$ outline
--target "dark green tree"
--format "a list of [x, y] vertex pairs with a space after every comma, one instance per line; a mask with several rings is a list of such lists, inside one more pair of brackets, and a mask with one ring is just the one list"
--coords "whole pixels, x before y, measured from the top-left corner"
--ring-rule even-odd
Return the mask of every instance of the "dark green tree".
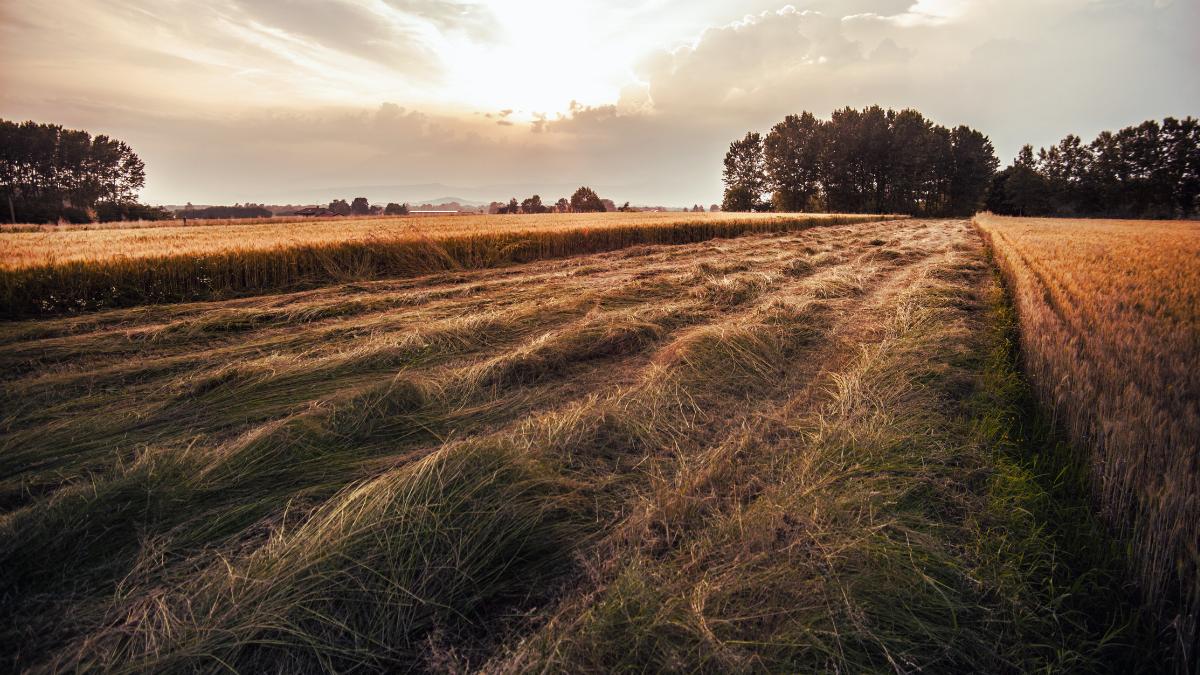
[[1057, 144], [1034, 153], [1030, 146], [1025, 146], [1010, 167], [998, 174], [988, 198], [988, 208], [999, 213], [1038, 215], [1144, 218], [1193, 217], [1200, 210], [1200, 124], [1190, 117], [1181, 120], [1166, 117], [1161, 123], [1151, 120], [1113, 132], [1105, 130], [1086, 146], [1078, 136], [1069, 135]]
[[1170, 117], [1163, 119], [1160, 138], [1163, 146], [1162, 158], [1165, 179], [1171, 187], [1170, 196], [1173, 214], [1177, 217], [1188, 217], [1200, 213], [1200, 121], [1190, 117], [1180, 120]]
[[767, 186], [772, 194], [772, 205], [775, 211], [793, 212], [804, 211], [817, 206], [816, 201], [820, 193], [821, 124], [811, 113], [805, 112], [800, 115], [790, 115], [772, 128], [763, 141], [763, 161]]
[[355, 197], [350, 205], [351, 213], [354, 215], [370, 215], [370, 205], [366, 197]]
[[723, 176], [725, 187], [723, 209], [727, 211], [755, 211], [762, 203], [762, 196], [766, 189], [766, 178], [764, 172], [762, 138], [759, 133], [749, 132], [743, 139], [732, 142], [725, 157]]
[[887, 181], [889, 190], [882, 206], [882, 211], [894, 213], [929, 213], [929, 201], [933, 196], [935, 178], [932, 160], [937, 148], [937, 140], [934, 136], [934, 126], [919, 112], [910, 108], [896, 112], [888, 111], [892, 135], [891, 146], [897, 150], [888, 165], [889, 173]]
[[865, 205], [864, 187], [867, 174], [863, 159], [864, 155], [859, 131], [861, 115], [856, 109], [845, 108], [834, 112], [825, 126], [824, 141], [821, 154], [822, 181], [827, 210], [839, 212], [862, 212]]
[[[953, 130], [929, 122], [916, 110], [893, 111], [874, 106], [860, 110], [845, 108], [834, 112], [828, 121], [818, 120], [810, 113], [789, 116], [773, 127], [763, 142], [762, 177], [771, 191], [773, 208], [784, 211], [814, 208], [838, 212], [892, 212], [919, 215], [968, 215], [984, 203], [997, 163], [991, 143], [984, 135], [963, 125]], [[755, 138], [754, 134], [734, 143], [726, 157], [726, 210], [754, 209], [756, 184], [753, 175]]]
[[176, 212], [176, 216], [187, 219], [222, 219], [245, 218], [263, 218], [273, 216], [272, 212], [264, 207], [247, 204], [247, 205], [195, 207], [189, 207]]
[[103, 135], [93, 137], [86, 131], [66, 129], [58, 125], [0, 120], [0, 219], [30, 222], [46, 222], [64, 218], [87, 221], [99, 214], [98, 204], [107, 204], [102, 213], [114, 217], [134, 211], [138, 191], [144, 186], [145, 165], [126, 143]]
[[595, 192], [590, 188], [585, 186], [579, 188], [570, 199], [571, 212], [605, 212], [604, 204]]
[[948, 193], [948, 202], [943, 212], [943, 215], [969, 216], [980, 210], [984, 205], [990, 185], [999, 163], [995, 156], [994, 149], [989, 139], [981, 133], [966, 126], [958, 126], [950, 132], [950, 139], [953, 164]]
[[996, 213], [1027, 216], [1044, 215], [1048, 212], [1051, 204], [1051, 187], [1048, 182], [1038, 171], [1038, 165], [1031, 146], [1024, 145], [1012, 165], [997, 175], [993, 180], [990, 192], [985, 201], [986, 207]]
[[520, 207], [522, 213], [531, 214], [537, 214], [544, 213], [548, 210], [543, 204], [539, 195], [533, 195], [533, 196], [522, 201]]

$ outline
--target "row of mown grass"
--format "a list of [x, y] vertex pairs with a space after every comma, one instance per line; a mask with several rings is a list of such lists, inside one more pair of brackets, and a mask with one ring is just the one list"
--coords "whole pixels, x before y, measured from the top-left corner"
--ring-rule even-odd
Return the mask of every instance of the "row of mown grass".
[[227, 250], [202, 254], [126, 257], [46, 263], [27, 267], [0, 269], [0, 317], [12, 318], [66, 313], [135, 305], [217, 299], [298, 289], [334, 282], [415, 276], [435, 272], [483, 268], [615, 250], [637, 245], [682, 244], [761, 233], [790, 231], [820, 225], [833, 225], [879, 220], [881, 216], [819, 215], [769, 219], [731, 219], [665, 223], [623, 224], [603, 227], [518, 231], [502, 231], [436, 236], [411, 235], [355, 241], [289, 245], [265, 249], [246, 248], [231, 240]]
[[[474, 463], [497, 454], [521, 460], [502, 477], [529, 475], [542, 495], [563, 489], [602, 492], [644, 456], [647, 435], [656, 447], [695, 436], [689, 412], [698, 400], [716, 396], [712, 409], [726, 410], [725, 388], [713, 389], [731, 365], [720, 350], [723, 331], [705, 330], [675, 344], [674, 356], [629, 389], [611, 380], [690, 324], [726, 320], [741, 306], [816, 272], [841, 280], [856, 233], [844, 227], [809, 232], [607, 254], [598, 258], [400, 283], [365, 284], [233, 303], [214, 317], [213, 305], [138, 308], [4, 325], [12, 360], [32, 370], [0, 389], [9, 398], [2, 424], [0, 543], [0, 641], [5, 661], [26, 667], [51, 660], [150, 670], [181, 662], [213, 668], [214, 656], [253, 670], [255, 664], [292, 662], [296, 669], [319, 669], [318, 662], [393, 668], [419, 658], [430, 623], [415, 619], [407, 637], [382, 648], [373, 635], [398, 635], [369, 621], [342, 629], [298, 618], [312, 609], [349, 616], [337, 597], [370, 602], [350, 591], [360, 579], [343, 567], [379, 566], [398, 594], [374, 593], [378, 619], [429, 611], [428, 601], [452, 608], [434, 616], [439, 629], [453, 636], [488, 626], [496, 603], [522, 602], [532, 581], [510, 582], [512, 551], [491, 541], [500, 580], [479, 572], [468, 557], [482, 554], [461, 518], [479, 519], [500, 536], [488, 508], [518, 508], [523, 494], [501, 484], [475, 489], [492, 474], [463, 473], [459, 452]], [[527, 451], [531, 435], [565, 434], [554, 452], [594, 456], [601, 479], [561, 481], [561, 465]], [[401, 575], [397, 551], [416, 544], [405, 537], [386, 543], [392, 530], [425, 532], [444, 525], [452, 546], [419, 554], [430, 578]], [[378, 502], [347, 532], [316, 523], [343, 517], [342, 494], [383, 473]], [[452, 584], [476, 589], [455, 597], [449, 588], [409, 595], [460, 563], [467, 579]], [[324, 570], [312, 575], [256, 550], [273, 533], [287, 561]], [[347, 316], [308, 312], [348, 298], [366, 305]], [[270, 315], [271, 321], [225, 323], [230, 312]], [[475, 437], [519, 423], [505, 443]], [[685, 361], [689, 391], [671, 376]], [[559, 562], [571, 552], [565, 543], [549, 552]], [[739, 382], [754, 374], [735, 367], [731, 373]], [[560, 562], [543, 568], [560, 576]], [[86, 635], [76, 649], [63, 644]]]
[[[427, 371], [408, 361], [333, 400], [321, 401], [217, 444], [136, 429], [136, 453], [0, 516], [0, 614], [6, 661], [37, 671], [172, 672], [482, 671], [487, 672], [989, 672], [1154, 670], [1157, 654], [1143, 643], [1109, 541], [1071, 490], [1058, 459], [1026, 426], [1021, 383], [1012, 361], [1011, 325], [971, 229], [962, 223], [904, 223], [905, 244], [873, 239], [881, 224], [840, 234], [849, 251], [795, 236], [726, 243], [744, 257], [630, 274], [630, 289], [596, 282], [595, 310], [502, 342], [460, 325], [477, 358]], [[149, 397], [179, 395], [204, 408], [217, 394], [257, 406], [272, 381], [255, 374], [195, 388], [152, 387]], [[506, 418], [491, 426], [462, 423], [500, 405]], [[539, 279], [521, 296], [540, 308], [547, 279]], [[756, 249], [757, 270], [743, 268]]]
[[500, 672], [1154, 672], [1163, 666], [1163, 652], [1132, 605], [1121, 562], [1123, 552], [1092, 514], [1080, 487], [1078, 467], [1061, 450], [1029, 404], [1028, 390], [1015, 368], [1010, 310], [995, 285], [988, 290], [986, 324], [972, 326], [977, 335], [966, 337], [953, 306], [982, 309], [958, 288], [922, 286], [901, 301], [887, 334], [829, 379], [828, 396], [813, 418], [770, 418], [688, 463], [685, 470], [650, 501], [632, 529], [601, 556], [610, 562], [589, 596], [567, 599], [546, 627], [498, 661]]

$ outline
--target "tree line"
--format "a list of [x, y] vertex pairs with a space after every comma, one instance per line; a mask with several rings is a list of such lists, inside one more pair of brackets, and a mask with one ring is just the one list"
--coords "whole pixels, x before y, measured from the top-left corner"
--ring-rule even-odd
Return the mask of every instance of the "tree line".
[[829, 120], [821, 120], [809, 112], [787, 116], [764, 136], [754, 131], [732, 143], [724, 161], [725, 190], [722, 208], [728, 211], [803, 211], [897, 213], [932, 216], [970, 215], [982, 206], [998, 163], [991, 143], [985, 135], [964, 125], [951, 129], [932, 123], [915, 109], [895, 110], [872, 106], [860, 110], [847, 107], [833, 112]]
[[950, 129], [931, 122], [915, 109], [893, 110], [873, 106], [860, 110], [846, 108], [833, 112], [829, 120], [820, 120], [809, 112], [788, 116], [765, 135], [752, 131], [732, 143], [724, 159], [724, 211], [805, 211], [899, 213], [923, 216], [967, 216], [981, 209], [1008, 215], [1140, 218], [1186, 218], [1200, 215], [1200, 123], [1195, 118], [1151, 120], [1113, 132], [1103, 131], [1088, 145], [1073, 133], [1054, 146], [1033, 151], [1032, 146], [1024, 146], [1011, 165], [1000, 172], [992, 144], [984, 134], [963, 125]]
[[332, 215], [345, 216], [354, 215], [358, 216], [375, 215], [408, 215], [409, 209], [407, 202], [403, 204], [390, 202], [385, 206], [370, 204], [368, 199], [364, 197], [355, 197], [350, 203], [343, 199], [336, 199], [330, 202], [327, 211]]
[[0, 219], [9, 222], [49, 222], [54, 221], [89, 222], [97, 220], [146, 219], [170, 218], [170, 214], [161, 208], [145, 206], [137, 202], [137, 192], [145, 185], [145, 164], [126, 143], [103, 135], [93, 136], [85, 131], [67, 129], [59, 125], [30, 122], [18, 123], [0, 118]]
[[[901, 213], [923, 216], [965, 216], [984, 208], [1000, 214], [1145, 218], [1195, 217], [1200, 211], [1200, 123], [1195, 118], [1152, 120], [1114, 132], [1104, 131], [1086, 145], [1076, 134], [1036, 153], [1026, 144], [1011, 165], [1000, 172], [992, 144], [983, 134], [962, 124], [952, 129], [931, 122], [915, 109], [895, 110], [872, 106], [859, 110], [847, 107], [822, 120], [807, 112], [785, 117], [764, 135], [752, 131], [732, 143], [724, 160], [724, 211], [803, 211]], [[29, 222], [159, 219], [173, 217], [164, 209], [140, 204], [136, 198], [145, 181], [145, 164], [124, 141], [52, 124], [0, 121], [0, 221]], [[622, 210], [583, 186], [570, 197], [545, 205], [539, 196], [490, 205], [489, 213], [592, 212]], [[323, 212], [336, 215], [407, 214], [407, 204], [371, 205], [360, 196], [351, 202], [336, 198]], [[190, 219], [270, 216], [248, 205], [188, 210], [179, 214]]]
[[175, 217], [186, 219], [221, 219], [273, 217], [272, 211], [262, 206], [253, 205], [215, 206], [193, 207], [190, 203], [183, 208], [175, 211]]
[[999, 214], [1041, 216], [1100, 216], [1126, 218], [1186, 218], [1200, 216], [1200, 122], [1191, 117], [1180, 120], [1168, 116], [1161, 123], [1151, 120], [1113, 132], [1103, 131], [1090, 143], [1084, 144], [1078, 135], [1068, 135], [1056, 145], [1033, 152], [1032, 146], [1025, 145], [1010, 166], [996, 175], [986, 201], [986, 209]]
[[574, 192], [570, 198], [561, 198], [551, 205], [544, 204], [540, 196], [536, 194], [519, 202], [515, 197], [511, 198], [507, 204], [499, 202], [493, 202], [489, 205], [488, 212], [494, 214], [533, 214], [554, 212], [558, 213], [579, 212], [577, 213], [614, 211], [619, 210], [610, 200], [602, 199], [591, 187], [582, 186]]

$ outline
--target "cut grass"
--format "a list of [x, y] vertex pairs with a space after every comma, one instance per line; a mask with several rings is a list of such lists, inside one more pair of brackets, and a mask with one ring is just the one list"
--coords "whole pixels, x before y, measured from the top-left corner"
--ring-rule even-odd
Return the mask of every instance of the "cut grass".
[[[608, 571], [599, 573], [592, 595], [568, 597], [546, 628], [498, 662], [498, 671], [820, 672], [1102, 670], [1146, 667], [1145, 651], [1132, 656], [1125, 625], [1133, 612], [1113, 596], [1123, 597], [1114, 549], [1080, 502], [1064, 507], [1042, 485], [1049, 476], [1034, 473], [1009, 439], [1017, 433], [1017, 378], [1004, 345], [1003, 304], [994, 304], [987, 327], [964, 327], [944, 285], [919, 288], [899, 303], [885, 334], [839, 371], [829, 373], [821, 406], [806, 420], [781, 412], [690, 459], [658, 488], [603, 555]], [[965, 381], [973, 391], [960, 405], [949, 399]]]
[[524, 598], [565, 567], [581, 526], [569, 483], [521, 452], [485, 444], [451, 445], [410, 465], [344, 489], [294, 528], [279, 527], [252, 553], [238, 560], [216, 559], [174, 583], [167, 596], [141, 595], [126, 599], [116, 630], [86, 639], [64, 664], [72, 669], [135, 672], [152, 670], [325, 671], [407, 669], [419, 662], [424, 646], [421, 639], [437, 628], [462, 641], [509, 600]]
[[[5, 412], [4, 513], [0, 514], [0, 635], [5, 665], [31, 671], [572, 671], [610, 669], [688, 671], [932, 671], [1103, 670], [1157, 655], [1130, 638], [1119, 579], [1099, 570], [1112, 551], [1057, 535], [1058, 496], [1042, 488], [1042, 467], [1029, 468], [1010, 442], [1021, 419], [989, 358], [998, 351], [982, 248], [967, 222], [895, 221], [611, 254], [413, 281], [379, 282], [228, 303], [128, 309], [0, 327], [0, 345], [32, 363], [3, 384], [5, 396], [30, 402]], [[910, 240], [912, 254], [881, 265], [871, 238]], [[265, 315], [228, 334], [210, 329], [214, 306], [231, 316]], [[312, 319], [306, 309], [350, 301], [356, 309]], [[818, 266], [796, 266], [820, 249], [831, 257]], [[1087, 533], [1086, 521], [1063, 518], [1064, 528]], [[483, 323], [461, 318], [484, 309]]]

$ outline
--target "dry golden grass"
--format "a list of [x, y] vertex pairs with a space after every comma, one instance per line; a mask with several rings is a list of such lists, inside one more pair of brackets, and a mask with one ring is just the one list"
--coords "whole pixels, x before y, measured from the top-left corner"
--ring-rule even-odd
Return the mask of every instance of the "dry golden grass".
[[1200, 222], [1031, 219], [980, 215], [975, 220], [989, 241], [1013, 294], [1020, 323], [1023, 359], [1034, 388], [1078, 446], [1089, 451], [1100, 504], [1110, 521], [1130, 533], [1144, 591], [1178, 637], [1180, 651], [1196, 660], [1197, 622], [1200, 618]]
[[984, 365], [994, 348], [986, 317], [994, 289], [980, 241], [968, 222], [900, 220], [623, 250], [511, 267], [335, 285], [290, 294], [122, 309], [0, 325], [0, 662], [15, 670], [137, 672], [517, 671], [1011, 671], [1096, 666], [1121, 640], [1080, 625], [1055, 546], [1037, 515], [1045, 497], [999, 453], [1008, 430]]
[[495, 216], [464, 216], [346, 219], [281, 223], [248, 220], [213, 226], [68, 229], [32, 232], [0, 232], [0, 316], [51, 314], [148, 303], [211, 299], [294, 289], [332, 282], [418, 275], [442, 270], [471, 269], [613, 250], [639, 244], [678, 244], [759, 232], [785, 231], [818, 225], [880, 220], [879, 216], [802, 214], [676, 213], [605, 213]]
[[[486, 215], [341, 218], [202, 221], [186, 226], [160, 224], [154, 227], [113, 227], [81, 229], [54, 227], [40, 232], [1, 232], [4, 245], [0, 250], [0, 268], [11, 269], [77, 261], [94, 263], [114, 258], [155, 258], [176, 255], [202, 256], [234, 250], [249, 251], [328, 245], [504, 233], [545, 233], [569, 230], [595, 230], [631, 226], [639, 227], [666, 226], [684, 223], [714, 223], [760, 221], [785, 221], [797, 218], [797, 214], [763, 213], [730, 213], [639, 212], [633, 213], [583, 213], [524, 215]], [[841, 217], [816, 215], [816, 219]]]
[[[221, 218], [157, 220], [142, 220], [81, 223], [58, 223], [36, 224], [30, 223], [0, 224], [0, 232], [22, 233], [140, 229], [192, 227], [237, 226], [256, 223], [262, 225], [272, 224], [281, 225], [296, 223], [344, 222], [351, 221], [358, 223], [369, 221], [394, 221], [410, 217], [404, 216], [369, 215], [365, 216], [301, 216], [279, 215], [265, 218]], [[461, 214], [464, 216], [477, 214]]]

